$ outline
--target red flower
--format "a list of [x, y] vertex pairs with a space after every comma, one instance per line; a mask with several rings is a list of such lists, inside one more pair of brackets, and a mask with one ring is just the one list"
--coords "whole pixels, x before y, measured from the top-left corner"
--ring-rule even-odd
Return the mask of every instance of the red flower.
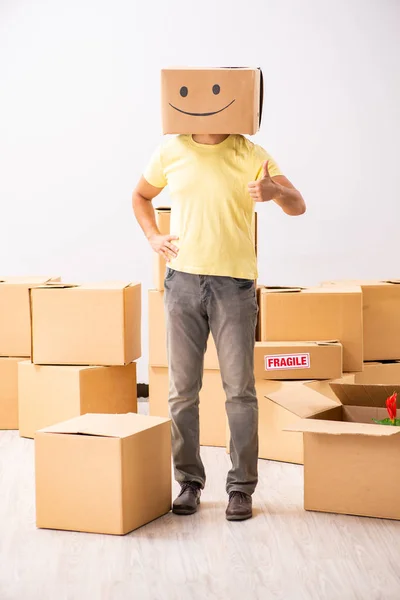
[[386, 401], [386, 405], [387, 411], [392, 422], [396, 419], [397, 409], [396, 403], [397, 397], [397, 392], [395, 392], [390, 396], [388, 397]]

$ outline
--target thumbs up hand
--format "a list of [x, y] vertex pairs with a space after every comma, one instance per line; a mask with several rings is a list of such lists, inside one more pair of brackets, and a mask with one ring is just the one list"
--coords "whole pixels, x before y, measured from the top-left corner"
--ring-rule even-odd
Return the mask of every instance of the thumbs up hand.
[[254, 201], [259, 202], [264, 202], [279, 198], [281, 191], [280, 185], [274, 182], [271, 178], [269, 174], [268, 167], [268, 161], [264, 161], [262, 168], [262, 177], [260, 180], [251, 182], [248, 185], [248, 190], [250, 195]]

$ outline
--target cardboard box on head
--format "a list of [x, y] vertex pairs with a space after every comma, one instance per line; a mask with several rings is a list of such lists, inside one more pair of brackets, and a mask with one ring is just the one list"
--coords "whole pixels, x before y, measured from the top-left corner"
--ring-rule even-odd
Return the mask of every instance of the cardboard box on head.
[[263, 98], [263, 82], [262, 73], [259, 68], [239, 67], [204, 68], [194, 68], [185, 67], [163, 69], [161, 73], [161, 93], [163, 134], [255, 134], [259, 129], [261, 118]]

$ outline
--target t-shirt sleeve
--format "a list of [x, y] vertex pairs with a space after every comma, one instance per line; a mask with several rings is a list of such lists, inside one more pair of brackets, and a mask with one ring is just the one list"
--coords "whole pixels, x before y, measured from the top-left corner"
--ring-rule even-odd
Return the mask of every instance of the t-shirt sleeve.
[[167, 180], [166, 178], [162, 160], [162, 145], [159, 145], [153, 154], [143, 173], [143, 177], [145, 178], [147, 182], [156, 187], [160, 188], [164, 188], [167, 184]]
[[282, 173], [278, 165], [271, 155], [262, 147], [256, 145], [255, 148], [256, 170], [256, 175], [255, 180], [259, 180], [262, 176], [262, 167], [264, 162], [268, 160], [268, 170], [270, 177], [274, 177], [282, 174]]

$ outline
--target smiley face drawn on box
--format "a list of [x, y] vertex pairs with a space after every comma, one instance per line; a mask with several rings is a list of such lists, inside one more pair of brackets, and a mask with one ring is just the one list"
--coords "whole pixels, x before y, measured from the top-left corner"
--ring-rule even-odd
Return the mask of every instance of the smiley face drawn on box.
[[209, 133], [230, 134], [234, 133], [253, 134], [257, 132], [260, 124], [263, 92], [261, 69], [240, 67], [238, 68], [171, 68], [162, 70], [161, 75], [163, 133], [185, 134], [190, 133]]

